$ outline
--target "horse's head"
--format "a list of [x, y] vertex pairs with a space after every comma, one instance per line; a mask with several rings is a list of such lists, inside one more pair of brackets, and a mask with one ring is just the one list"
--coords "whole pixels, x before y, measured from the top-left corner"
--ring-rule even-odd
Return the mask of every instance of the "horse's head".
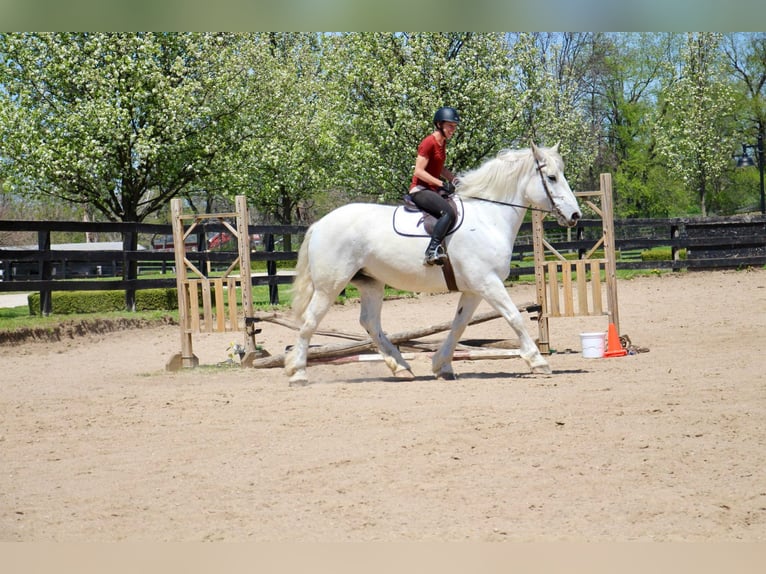
[[531, 149], [534, 159], [536, 174], [529, 178], [526, 193], [528, 199], [532, 205], [540, 209], [548, 210], [553, 213], [561, 226], [573, 227], [582, 216], [577, 200], [568, 183], [564, 174], [564, 163], [558, 151], [559, 143], [550, 148], [538, 147], [532, 142]]

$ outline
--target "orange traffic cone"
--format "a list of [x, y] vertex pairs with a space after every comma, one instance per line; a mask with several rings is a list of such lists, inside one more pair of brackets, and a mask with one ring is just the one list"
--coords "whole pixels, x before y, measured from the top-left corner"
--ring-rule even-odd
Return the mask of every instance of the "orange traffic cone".
[[617, 333], [615, 323], [610, 323], [608, 328], [607, 347], [603, 357], [619, 357], [627, 355], [628, 351], [622, 347], [619, 337]]

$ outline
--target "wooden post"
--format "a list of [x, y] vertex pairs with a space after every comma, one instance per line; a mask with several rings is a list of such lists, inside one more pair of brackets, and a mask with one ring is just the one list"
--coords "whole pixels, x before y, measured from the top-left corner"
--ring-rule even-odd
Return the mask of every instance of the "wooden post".
[[[278, 285], [276, 282], [276, 261], [271, 259], [266, 262], [267, 274], [269, 278], [269, 300], [271, 305], [278, 305], [279, 303]], [[266, 252], [273, 253], [275, 249], [275, 245], [274, 234], [268, 233], [265, 238]]]
[[[40, 281], [50, 281], [52, 278], [52, 261], [46, 256], [50, 256], [51, 246], [51, 238], [50, 231], [38, 231], [38, 249], [41, 253], [42, 257], [39, 266]], [[51, 289], [40, 290], [40, 311], [42, 316], [49, 316], [52, 310]]]
[[[122, 268], [123, 278], [127, 280], [136, 280], [138, 276], [138, 263], [135, 259], [126, 257], [126, 252], [136, 252], [138, 244], [138, 238], [136, 232], [123, 232], [123, 255]], [[136, 289], [125, 289], [125, 297], [126, 311], [135, 312], [136, 308]]]
[[249, 215], [245, 196], [236, 196], [238, 247], [239, 257], [241, 294], [245, 337], [245, 355], [241, 361], [244, 367], [251, 365], [256, 353], [255, 330], [254, 324], [247, 321], [254, 315], [252, 293], [252, 276], [250, 254]]
[[538, 342], [538, 348], [541, 353], [548, 354], [550, 351], [549, 328], [548, 323], [548, 297], [546, 297], [546, 287], [544, 265], [545, 267], [545, 250], [543, 242], [544, 230], [543, 221], [544, 217], [541, 212], [535, 211], [533, 215], [532, 227], [533, 231], [533, 239], [536, 289], [537, 293], [537, 301], [541, 308], [538, 317], [538, 329], [539, 333]]
[[190, 314], [185, 251], [185, 242], [181, 202], [181, 198], [172, 198], [171, 203], [171, 208], [175, 261], [177, 281], [177, 294], [179, 309], [179, 321], [181, 336], [181, 352], [180, 357], [177, 356], [168, 365], [169, 370], [176, 370], [180, 368], [192, 368], [198, 366], [200, 360], [193, 354], [192, 339], [191, 318]]
[[612, 199], [612, 185], [611, 174], [603, 172], [600, 176], [600, 185], [602, 196], [602, 205], [603, 247], [606, 261], [605, 265], [607, 296], [607, 311], [611, 323], [614, 323], [617, 333], [620, 332], [616, 277], [615, 244]]

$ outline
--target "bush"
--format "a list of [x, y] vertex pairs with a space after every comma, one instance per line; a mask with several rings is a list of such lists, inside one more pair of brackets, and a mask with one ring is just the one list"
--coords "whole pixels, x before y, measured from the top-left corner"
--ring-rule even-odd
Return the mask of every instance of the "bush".
[[[125, 292], [121, 290], [111, 290], [109, 291], [54, 291], [51, 295], [51, 312], [58, 314], [71, 314], [125, 311]], [[177, 288], [163, 288], [140, 290], [136, 292], [136, 311], [157, 310], [178, 310]], [[35, 315], [39, 313], [40, 305], [40, 293], [31, 293], [28, 298], [30, 315]]]
[[[672, 256], [672, 251], [671, 247], [658, 247], [647, 250], [643, 250], [641, 253], [641, 261], [664, 261], [671, 260]], [[686, 259], [686, 249], [679, 249], [679, 257], [682, 261]]]

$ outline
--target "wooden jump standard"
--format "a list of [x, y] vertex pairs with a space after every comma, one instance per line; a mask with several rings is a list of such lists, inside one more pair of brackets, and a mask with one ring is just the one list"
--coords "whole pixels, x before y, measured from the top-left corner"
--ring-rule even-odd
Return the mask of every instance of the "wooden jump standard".
[[[230, 213], [208, 214], [184, 214], [180, 198], [171, 199], [171, 206], [179, 311], [179, 320], [181, 340], [181, 352], [172, 356], [166, 364], [166, 369], [171, 371], [197, 366], [200, 362], [193, 352], [193, 333], [210, 332], [245, 331], [244, 344], [245, 354], [241, 361], [242, 365], [249, 366], [257, 355], [254, 322], [247, 319], [253, 316], [250, 257], [250, 246], [248, 230], [249, 218], [245, 196], [236, 196], [236, 211]], [[186, 256], [185, 241], [200, 222], [211, 219], [217, 220], [227, 228], [238, 243], [238, 256], [229, 266], [222, 276], [211, 278], [204, 275]], [[237, 290], [241, 293], [241, 305], [237, 304]], [[229, 223], [230, 218], [236, 220], [236, 228]], [[193, 222], [187, 227], [183, 226], [185, 221]], [[240, 271], [238, 275], [232, 274], [236, 268]], [[189, 270], [194, 277], [188, 278]]]
[[[550, 318], [607, 315], [609, 323], [614, 323], [618, 334], [620, 332], [616, 276], [615, 243], [613, 218], [611, 173], [600, 174], [600, 190], [574, 193], [578, 197], [586, 198], [585, 203], [602, 219], [602, 235], [580, 260], [568, 260], [552, 246], [544, 237], [543, 216], [540, 212], [533, 212], [533, 236], [537, 301], [541, 309], [538, 318], [539, 336], [537, 344], [542, 354], [550, 354], [549, 322]], [[592, 257], [600, 248], [604, 256], [596, 258]], [[546, 250], [551, 257], [546, 258]]]

